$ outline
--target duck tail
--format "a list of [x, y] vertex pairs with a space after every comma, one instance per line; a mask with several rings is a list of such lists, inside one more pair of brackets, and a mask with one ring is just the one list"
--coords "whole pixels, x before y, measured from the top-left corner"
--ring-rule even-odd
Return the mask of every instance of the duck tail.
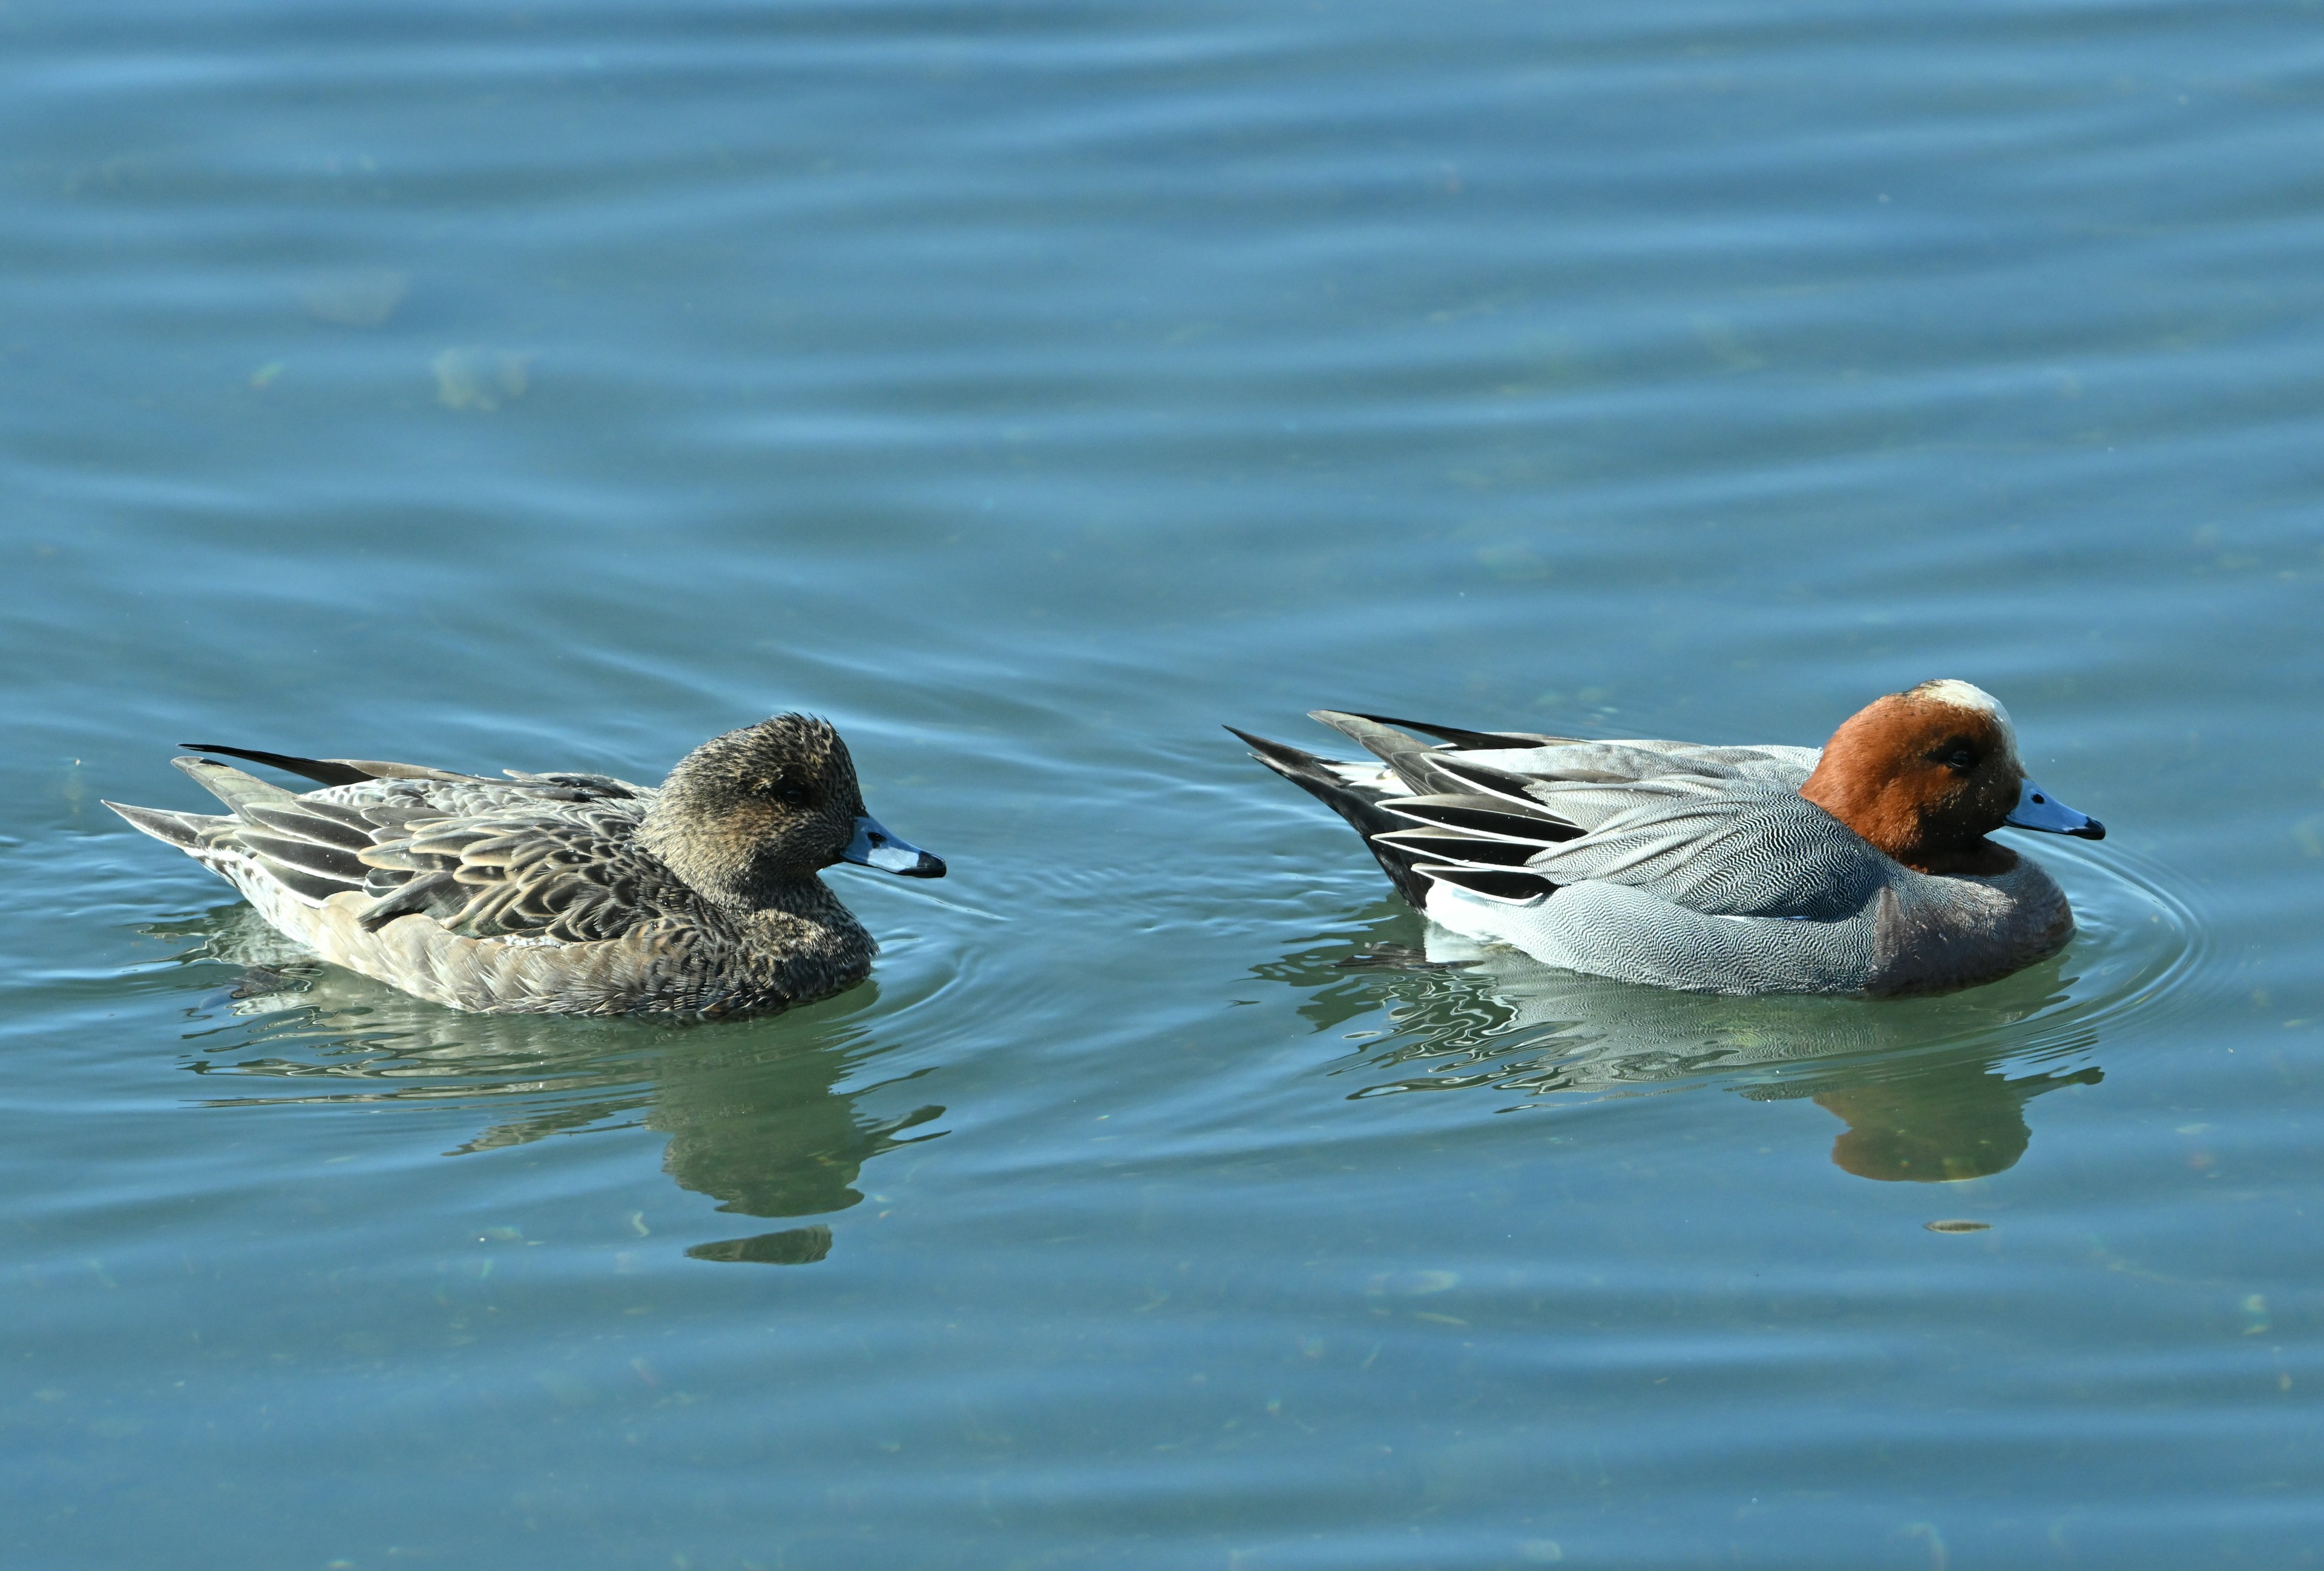
[[[1483, 732], [1375, 715], [1320, 711], [1311, 716], [1356, 736], [1342, 722], [1358, 721], [1377, 728], [1402, 727], [1423, 733], [1461, 749], [1502, 750], [1523, 749], [1574, 742], [1577, 738], [1543, 734]], [[1419, 745], [1407, 737], [1402, 739], [1406, 746]]]
[[[318, 759], [212, 744], [182, 743], [179, 745], [204, 753], [218, 753], [263, 764], [332, 787], [356, 784], [377, 780], [407, 780], [496, 784], [501, 782], [490, 777], [388, 761], [349, 759]], [[503, 772], [521, 781], [540, 779], [556, 782], [586, 781], [615, 787], [632, 795], [636, 789], [602, 776], [587, 775], [528, 776], [513, 771]]]
[[200, 850], [204, 829], [228, 821], [222, 817], [138, 807], [104, 799], [101, 803], [125, 819], [132, 826], [159, 840], [191, 854]]
[[1416, 854], [1404, 846], [1374, 839], [1375, 836], [1409, 827], [1409, 821], [1377, 806], [1384, 798], [1402, 796], [1406, 789], [1398, 776], [1377, 766], [1331, 760], [1226, 725], [1227, 730], [1249, 746], [1259, 762], [1324, 803], [1358, 832], [1399, 894], [1416, 910], [1424, 907], [1431, 881], [1416, 869]]
[[329, 786], [354, 784], [378, 777], [374, 772], [350, 761], [314, 759], [261, 751], [204, 744], [181, 743], [178, 744], [192, 752], [220, 754], [267, 765]]
[[[1537, 745], [1537, 739], [1506, 734], [1467, 732], [1345, 712], [1321, 710], [1311, 712], [1311, 718], [1338, 730], [1372, 753], [1416, 795], [1484, 792], [1508, 797], [1532, 816], [1546, 811], [1526, 790], [1524, 778], [1463, 756], [1472, 747], [1500, 749]], [[1392, 727], [1407, 725], [1434, 735], [1467, 739], [1442, 746], [1425, 744]]]
[[281, 787], [273, 785], [225, 763], [208, 759], [182, 756], [172, 760], [173, 764], [237, 813], [251, 805], [297, 801], [297, 793]]

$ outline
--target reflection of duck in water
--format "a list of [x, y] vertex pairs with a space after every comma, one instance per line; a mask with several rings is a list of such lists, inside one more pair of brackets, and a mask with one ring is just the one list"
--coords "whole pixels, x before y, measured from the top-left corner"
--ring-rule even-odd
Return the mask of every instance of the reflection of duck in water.
[[[462, 1156], [595, 1128], [643, 1125], [669, 1134], [662, 1169], [682, 1187], [719, 1201], [719, 1211], [773, 1219], [824, 1215], [859, 1205], [858, 1173], [875, 1156], [935, 1135], [901, 1136], [943, 1114], [936, 1105], [882, 1119], [859, 1114], [856, 1100], [895, 1081], [836, 1088], [867, 1061], [868, 1033], [857, 1021], [876, 995], [876, 983], [854, 992], [844, 1003], [773, 1020], [706, 1026], [627, 1020], [580, 1021], [450, 1013], [297, 953], [247, 907], [228, 907], [201, 929], [208, 942], [189, 958], [242, 964], [242, 981], [224, 999], [235, 1026], [211, 1026], [193, 1039], [206, 1047], [224, 1034], [231, 1048], [192, 1065], [205, 1076], [289, 1082], [290, 1095], [231, 1095], [223, 1102], [472, 1102], [480, 1108], [518, 1098], [522, 1110], [445, 1153]], [[828, 1226], [816, 1224], [697, 1244], [686, 1252], [696, 1259], [802, 1264], [822, 1259], [833, 1242]]]
[[[839, 1212], [864, 1199], [854, 1186], [862, 1167], [874, 1157], [943, 1132], [902, 1139], [903, 1132], [941, 1116], [942, 1107], [924, 1105], [899, 1117], [870, 1122], [856, 1115], [852, 1094], [837, 1093], [835, 1083], [849, 1069], [849, 1055], [825, 1047], [805, 1050], [768, 1032], [744, 1034], [706, 1053], [692, 1046], [663, 1055], [658, 1103], [645, 1122], [671, 1137], [663, 1157], [663, 1169], [683, 1187], [719, 1200], [719, 1211], [764, 1218], [787, 1218]], [[818, 1224], [696, 1245], [686, 1252], [696, 1259], [802, 1264], [823, 1258], [832, 1243], [829, 1226]]]
[[1748, 999], [1651, 989], [1549, 967], [1504, 948], [1480, 947], [1436, 929], [1425, 933], [1425, 950], [1401, 947], [1417, 923], [1400, 908], [1382, 902], [1361, 931], [1310, 946], [1259, 974], [1314, 990], [1301, 1012], [1326, 1030], [1386, 1005], [1392, 1023], [1350, 1068], [1370, 1078], [1383, 1068], [1400, 1072], [1355, 1091], [1356, 1097], [1476, 1088], [1518, 1094], [1526, 1103], [1662, 1094], [1714, 1083], [1753, 1101], [1811, 1099], [1848, 1124], [1832, 1147], [1835, 1165], [1865, 1178], [1931, 1181], [1987, 1176], [2015, 1164], [2031, 1141], [2023, 1106], [2045, 1092], [2102, 1079], [2096, 1067], [2061, 1072], [2006, 1067], [2028, 1049], [2026, 1023], [2038, 1018], [2050, 1050], [2089, 1046], [2089, 1030], [2076, 1027], [2061, 959], [2047, 961], [1987, 988], [1934, 998], [1877, 1003], [1794, 995]]
[[2023, 1109], [2034, 1097], [2064, 1086], [2099, 1083], [2103, 1073], [2093, 1066], [2068, 1075], [2041, 1074], [2013, 1081], [1981, 1058], [1930, 1064], [1896, 1078], [1837, 1086], [1813, 1093], [1813, 1102], [1843, 1120], [1849, 1127], [1835, 1140], [1831, 1158], [1835, 1165], [1857, 1176], [1875, 1180], [1934, 1182], [1985, 1177], [2012, 1168], [2027, 1149], [2032, 1136]]

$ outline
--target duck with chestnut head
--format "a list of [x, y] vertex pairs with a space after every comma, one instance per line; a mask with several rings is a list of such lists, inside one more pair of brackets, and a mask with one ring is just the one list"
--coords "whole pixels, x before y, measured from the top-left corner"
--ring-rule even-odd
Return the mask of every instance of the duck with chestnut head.
[[299, 794], [209, 757], [174, 761], [233, 811], [211, 816], [106, 803], [138, 828], [181, 849], [232, 883], [276, 929], [331, 961], [435, 1002], [477, 1012], [599, 1014], [656, 1012], [707, 1015], [779, 1008], [830, 995], [865, 978], [878, 946], [818, 875], [844, 861], [908, 877], [943, 877], [945, 864], [895, 836], [866, 812], [847, 747], [826, 721], [790, 713], [712, 739], [682, 760], [658, 789], [592, 773], [518, 773], [503, 780], [388, 762], [303, 757], [205, 744], [189, 746], [273, 767], [322, 784]]
[[1358, 763], [1329, 760], [1236, 731], [1261, 762], [1323, 800], [1356, 827], [1400, 892], [1435, 922], [1472, 938], [1506, 943], [1554, 966], [1656, 985], [1728, 993], [1823, 993], [1880, 996], [1943, 991], [1993, 980], [2055, 952], [2072, 937], [2074, 919], [2063, 892], [2036, 861], [1987, 838], [2004, 826], [2102, 839], [2103, 826], [2057, 801], [2025, 776], [2008, 713], [1990, 695], [1965, 681], [1942, 679], [1881, 698], [1844, 722], [1824, 748], [1708, 745], [1663, 741], [1591, 741], [1526, 733], [1487, 733], [1326, 710], [1314, 714], [1374, 754]]

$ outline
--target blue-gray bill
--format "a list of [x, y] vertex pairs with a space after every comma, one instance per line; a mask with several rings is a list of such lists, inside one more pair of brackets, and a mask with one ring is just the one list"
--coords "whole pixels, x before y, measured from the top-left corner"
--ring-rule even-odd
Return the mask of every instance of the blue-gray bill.
[[908, 877], [935, 878], [945, 876], [945, 862], [895, 836], [869, 815], [857, 817], [853, 838], [842, 855], [844, 861]]
[[2009, 827], [2068, 835], [2094, 840], [2104, 839], [2106, 832], [2103, 824], [2057, 801], [2029, 779], [2023, 782], [2019, 801], [2004, 822]]

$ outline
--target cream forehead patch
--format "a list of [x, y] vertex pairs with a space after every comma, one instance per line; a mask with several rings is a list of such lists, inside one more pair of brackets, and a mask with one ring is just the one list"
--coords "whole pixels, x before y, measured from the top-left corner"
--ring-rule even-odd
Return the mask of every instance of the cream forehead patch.
[[1987, 714], [1992, 716], [2014, 747], [2015, 738], [2014, 725], [2006, 708], [1993, 696], [1973, 684], [1955, 679], [1941, 679], [1922, 683], [1908, 690], [1906, 697], [1936, 702]]

